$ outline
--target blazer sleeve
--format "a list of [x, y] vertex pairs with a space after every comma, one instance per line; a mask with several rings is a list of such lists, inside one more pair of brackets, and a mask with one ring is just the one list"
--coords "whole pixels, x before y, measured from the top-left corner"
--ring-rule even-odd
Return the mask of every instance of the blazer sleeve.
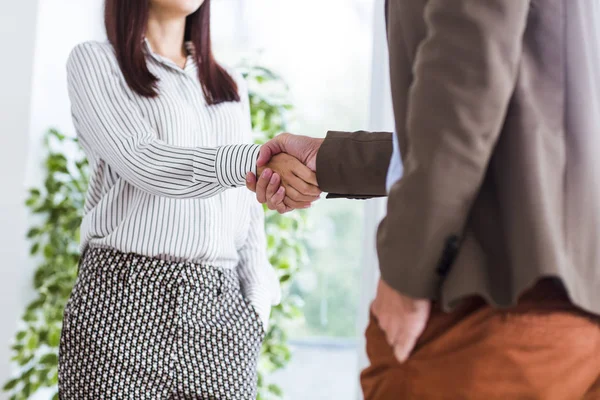
[[330, 131], [327, 135], [321, 146], [317, 156], [317, 178], [320, 188], [325, 192], [329, 193], [328, 198], [338, 198], [365, 199], [386, 196], [386, 177], [392, 153], [393, 146], [391, 132], [367, 132], [361, 131], [352, 133]]
[[426, 38], [419, 46], [413, 66], [414, 78], [407, 99], [406, 131], [410, 145], [405, 159], [403, 178], [390, 190], [387, 215], [378, 231], [378, 253], [382, 278], [395, 289], [414, 298], [437, 298], [441, 284], [457, 251], [470, 210], [482, 184], [489, 161], [505, 120], [516, 82], [521, 59], [523, 38], [531, 1], [485, 0], [428, 0], [424, 16], [427, 28]]

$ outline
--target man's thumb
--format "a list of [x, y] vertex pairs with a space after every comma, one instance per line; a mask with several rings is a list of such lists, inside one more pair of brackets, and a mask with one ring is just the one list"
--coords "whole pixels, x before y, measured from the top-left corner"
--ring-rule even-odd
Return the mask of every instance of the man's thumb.
[[264, 166], [270, 161], [273, 156], [282, 152], [283, 150], [277, 140], [275, 138], [261, 146], [257, 162], [257, 166], [260, 167]]

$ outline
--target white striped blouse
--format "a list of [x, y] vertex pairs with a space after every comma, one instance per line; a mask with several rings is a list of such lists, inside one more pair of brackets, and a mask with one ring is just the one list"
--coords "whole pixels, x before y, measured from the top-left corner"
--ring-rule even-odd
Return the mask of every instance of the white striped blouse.
[[225, 268], [238, 268], [243, 292], [266, 324], [271, 305], [279, 301], [279, 285], [267, 258], [262, 207], [244, 187], [246, 172], [255, 171], [259, 146], [251, 144], [251, 128], [247, 89], [243, 78], [233, 71], [228, 71], [236, 80], [242, 101], [208, 105], [205, 100], [193, 57], [188, 57], [185, 68], [181, 68], [173, 62], [154, 53], [146, 40], [147, 62], [150, 70], [158, 79], [158, 96], [152, 99], [140, 96], [129, 88], [119, 67], [113, 48], [109, 43], [89, 42], [78, 45], [72, 52], [67, 65], [69, 93], [76, 132], [90, 164], [91, 173], [81, 231], [81, 249], [91, 246], [105, 247], [173, 261], [185, 261]]

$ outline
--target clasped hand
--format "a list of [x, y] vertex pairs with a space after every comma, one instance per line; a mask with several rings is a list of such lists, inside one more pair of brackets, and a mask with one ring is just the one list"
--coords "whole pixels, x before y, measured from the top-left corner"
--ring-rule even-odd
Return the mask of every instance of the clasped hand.
[[304, 209], [310, 207], [312, 203], [320, 198], [321, 191], [318, 186], [316, 175], [316, 156], [322, 140], [303, 136], [299, 136], [283, 133], [262, 146], [257, 164], [257, 171], [260, 179], [250, 172], [247, 176], [247, 188], [256, 193], [257, 199], [260, 203], [266, 204], [272, 210], [276, 210], [282, 214], [295, 209]]
[[[315, 173], [317, 154], [324, 140], [288, 134], [282, 134], [262, 146], [258, 162], [260, 179], [251, 174], [247, 178], [247, 188], [256, 192], [258, 201], [267, 204], [270, 209], [283, 213], [296, 208], [306, 208], [320, 193]], [[372, 304], [371, 310], [379, 326], [384, 333], [391, 350], [400, 364], [406, 362], [414, 349], [418, 339], [424, 331], [431, 309], [431, 302], [426, 299], [413, 299], [397, 291], [380, 279], [375, 299]]]

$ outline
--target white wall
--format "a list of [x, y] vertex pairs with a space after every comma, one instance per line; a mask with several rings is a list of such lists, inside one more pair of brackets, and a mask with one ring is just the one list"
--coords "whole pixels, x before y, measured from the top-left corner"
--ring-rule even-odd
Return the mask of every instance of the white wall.
[[33, 162], [28, 163], [27, 178], [27, 185], [38, 184], [41, 172], [38, 161], [44, 156], [41, 151], [41, 139], [46, 130], [51, 126], [56, 128], [67, 134], [73, 134], [66, 83], [66, 61], [71, 50], [76, 44], [86, 40], [104, 40], [103, 13], [103, 0], [39, 0], [38, 22], [37, 26], [38, 32], [35, 50], [35, 62], [33, 72], [33, 86], [31, 108], [31, 118], [30, 129], [31, 141], [29, 157]]
[[36, 19], [38, 0], [5, 2], [0, 5], [0, 48], [2, 52], [0, 66], [0, 141], [0, 168], [2, 180], [2, 190], [0, 196], [0, 261], [0, 294], [2, 302], [0, 309], [0, 380], [4, 381], [9, 371], [9, 341], [16, 325], [16, 320], [26, 299], [24, 292], [29, 276], [29, 266], [24, 238], [27, 215], [22, 204], [24, 200], [24, 183], [29, 142], [30, 105]]
[[2, 51], [0, 67], [0, 160], [2, 187], [0, 198], [0, 295], [0, 381], [4, 381], [9, 373], [9, 345], [23, 309], [32, 296], [31, 274], [36, 262], [28, 257], [28, 245], [24, 237], [30, 221], [23, 203], [27, 187], [41, 183], [41, 138], [48, 127], [53, 126], [72, 134], [66, 85], [65, 62], [72, 47], [79, 42], [91, 39], [103, 39], [102, 16], [102, 0], [38, 0], [16, 1], [1, 0], [0, 5], [0, 47]]

